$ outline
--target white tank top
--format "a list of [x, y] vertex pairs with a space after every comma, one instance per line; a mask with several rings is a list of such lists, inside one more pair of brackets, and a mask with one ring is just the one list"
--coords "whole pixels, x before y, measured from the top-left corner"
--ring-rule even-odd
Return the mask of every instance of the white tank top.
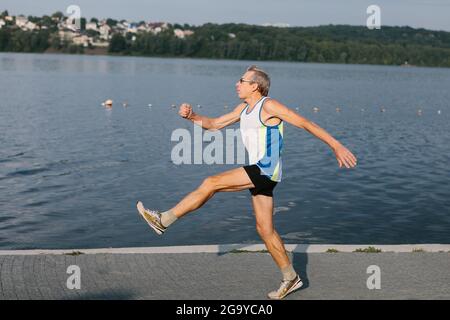
[[283, 138], [283, 122], [274, 126], [268, 126], [263, 123], [261, 119], [261, 110], [265, 101], [269, 97], [262, 97], [250, 112], [248, 104], [241, 113], [240, 118], [240, 130], [244, 145], [248, 153], [249, 161], [250, 165], [256, 164], [264, 174], [268, 176], [272, 180], [277, 182], [281, 180], [282, 167], [281, 158], [281, 154]]

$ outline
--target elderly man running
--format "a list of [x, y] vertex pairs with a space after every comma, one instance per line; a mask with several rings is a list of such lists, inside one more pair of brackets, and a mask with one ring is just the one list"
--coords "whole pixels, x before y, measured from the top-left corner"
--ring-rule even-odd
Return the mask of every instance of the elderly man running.
[[206, 178], [201, 185], [170, 209], [164, 212], [146, 209], [141, 201], [137, 201], [137, 209], [140, 214], [157, 234], [163, 234], [170, 225], [183, 216], [199, 208], [205, 203], [217, 192], [228, 192], [249, 189], [255, 214], [257, 231], [281, 272], [283, 277], [280, 288], [267, 294], [270, 299], [281, 299], [303, 285], [302, 281], [290, 262], [283, 243], [273, 224], [273, 190], [282, 177], [282, 170], [281, 153], [283, 142], [283, 123], [286, 122], [305, 130], [328, 144], [335, 154], [339, 167], [353, 168], [357, 161], [355, 156], [345, 147], [324, 130], [314, 123], [303, 117], [276, 100], [268, 97], [270, 79], [267, 73], [255, 66], [250, 66], [236, 84], [236, 91], [242, 102], [231, 112], [216, 118], [210, 118], [194, 113], [190, 104], [181, 104], [179, 112], [181, 116], [208, 130], [218, 130], [239, 121], [242, 138], [249, 155], [249, 165], [231, 170]]

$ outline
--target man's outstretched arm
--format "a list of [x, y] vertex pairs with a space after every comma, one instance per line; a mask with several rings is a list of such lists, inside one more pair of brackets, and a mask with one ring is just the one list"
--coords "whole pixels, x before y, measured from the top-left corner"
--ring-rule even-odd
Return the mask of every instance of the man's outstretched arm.
[[273, 99], [267, 100], [264, 105], [264, 110], [270, 114], [297, 127], [301, 128], [309, 132], [329, 145], [335, 154], [340, 168], [344, 165], [347, 169], [356, 166], [357, 160], [355, 156], [350, 151], [323, 129], [313, 122], [301, 116], [284, 105]]
[[183, 103], [180, 107], [179, 114], [182, 117], [192, 121], [196, 124], [202, 127], [207, 130], [216, 131], [214, 130], [219, 130], [238, 121], [239, 121], [241, 112], [245, 108], [245, 104], [241, 103], [231, 112], [216, 118], [211, 118], [197, 114], [193, 110], [190, 104]]

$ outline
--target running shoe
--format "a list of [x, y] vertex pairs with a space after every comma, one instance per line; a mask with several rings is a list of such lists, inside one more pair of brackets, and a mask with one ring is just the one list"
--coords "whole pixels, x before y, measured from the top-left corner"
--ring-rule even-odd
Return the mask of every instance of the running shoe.
[[289, 294], [303, 286], [303, 283], [298, 275], [292, 280], [283, 280], [280, 287], [277, 291], [273, 291], [268, 294], [269, 299], [275, 299], [277, 300], [282, 299]]
[[146, 209], [141, 201], [138, 201], [136, 205], [139, 213], [154, 231], [159, 235], [163, 234], [164, 232], [167, 228], [162, 225], [161, 220], [161, 215], [158, 211]]

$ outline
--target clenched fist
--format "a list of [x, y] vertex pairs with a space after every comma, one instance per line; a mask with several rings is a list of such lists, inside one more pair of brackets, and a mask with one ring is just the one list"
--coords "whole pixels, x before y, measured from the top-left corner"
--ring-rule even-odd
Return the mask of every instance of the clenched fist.
[[189, 119], [192, 115], [193, 114], [192, 107], [190, 104], [184, 103], [182, 104], [181, 105], [179, 111], [179, 115], [184, 118]]

